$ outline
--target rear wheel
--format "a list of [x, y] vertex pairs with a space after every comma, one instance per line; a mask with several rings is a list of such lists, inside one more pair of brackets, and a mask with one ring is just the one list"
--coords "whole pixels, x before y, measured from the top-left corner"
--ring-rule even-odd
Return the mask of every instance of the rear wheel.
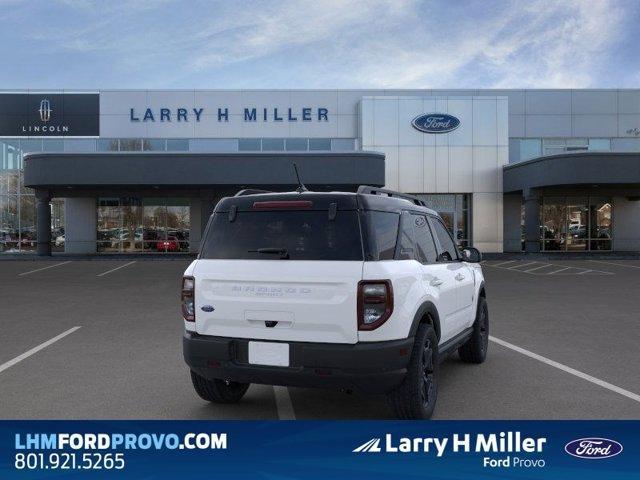
[[469, 363], [483, 363], [486, 358], [488, 346], [489, 330], [489, 319], [487, 303], [485, 297], [479, 297], [476, 318], [473, 327], [473, 331], [470, 339], [457, 350], [462, 360]]
[[197, 394], [203, 399], [211, 402], [220, 403], [236, 403], [242, 399], [251, 384], [226, 381], [218, 379], [209, 380], [191, 371], [191, 377], [194, 388]]
[[430, 324], [422, 323], [418, 328], [411, 356], [407, 370], [407, 374], [402, 384], [398, 388], [387, 395], [388, 402], [397, 417], [401, 419], [429, 419], [435, 407], [437, 396], [438, 343], [435, 332]]

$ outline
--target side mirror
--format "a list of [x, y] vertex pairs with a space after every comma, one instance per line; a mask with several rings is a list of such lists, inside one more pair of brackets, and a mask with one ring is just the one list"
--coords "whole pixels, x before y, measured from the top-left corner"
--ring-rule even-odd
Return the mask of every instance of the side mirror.
[[473, 247], [466, 247], [461, 250], [463, 261], [471, 263], [480, 263], [482, 260], [482, 253], [477, 249]]

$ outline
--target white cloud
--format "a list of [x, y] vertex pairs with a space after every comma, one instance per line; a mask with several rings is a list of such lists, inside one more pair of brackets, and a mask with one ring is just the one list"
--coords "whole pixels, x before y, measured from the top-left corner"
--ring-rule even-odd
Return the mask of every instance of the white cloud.
[[[30, 3], [23, 4], [22, 21], [30, 28], [18, 29], [17, 35], [34, 44], [39, 53], [63, 55], [74, 77], [81, 78], [85, 65], [76, 58], [104, 58], [104, 70], [92, 74], [120, 86], [135, 86], [151, 81], [153, 85], [191, 87], [190, 82], [224, 78], [229, 87], [403, 87], [407, 88], [478, 87], [583, 87], [600, 85], [602, 67], [611, 63], [611, 52], [630, 32], [628, 15], [638, 13], [637, 5], [611, 0], [540, 0], [516, 2], [420, 2], [416, 0], [359, 0], [216, 2], [172, 2], [167, 0], [120, 2], [93, 2], [89, 0], [66, 0], [57, 7], [62, 13], [43, 18]], [[632, 65], [625, 69], [627, 83], [633, 80]]]

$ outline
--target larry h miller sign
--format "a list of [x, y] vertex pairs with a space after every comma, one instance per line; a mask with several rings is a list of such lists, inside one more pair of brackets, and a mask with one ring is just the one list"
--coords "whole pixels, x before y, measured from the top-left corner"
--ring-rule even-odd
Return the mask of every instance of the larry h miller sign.
[[48, 136], [99, 137], [99, 94], [95, 93], [27, 93], [23, 94], [4, 93], [0, 95], [0, 137]]

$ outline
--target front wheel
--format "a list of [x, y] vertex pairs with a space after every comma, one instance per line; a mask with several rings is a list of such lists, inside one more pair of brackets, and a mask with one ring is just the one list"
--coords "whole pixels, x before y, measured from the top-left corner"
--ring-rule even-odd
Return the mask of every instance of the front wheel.
[[402, 384], [387, 395], [387, 400], [398, 419], [430, 419], [435, 407], [437, 396], [438, 343], [434, 329], [430, 324], [424, 323], [418, 327], [411, 356], [407, 370], [407, 374]]
[[476, 318], [473, 327], [472, 335], [469, 340], [458, 349], [459, 356], [464, 362], [480, 364], [484, 362], [487, 354], [489, 334], [489, 317], [487, 303], [485, 297], [479, 297]]
[[203, 399], [211, 402], [228, 404], [239, 402], [245, 394], [251, 384], [226, 381], [218, 379], [209, 380], [191, 371], [191, 377], [192, 383], [197, 394]]

